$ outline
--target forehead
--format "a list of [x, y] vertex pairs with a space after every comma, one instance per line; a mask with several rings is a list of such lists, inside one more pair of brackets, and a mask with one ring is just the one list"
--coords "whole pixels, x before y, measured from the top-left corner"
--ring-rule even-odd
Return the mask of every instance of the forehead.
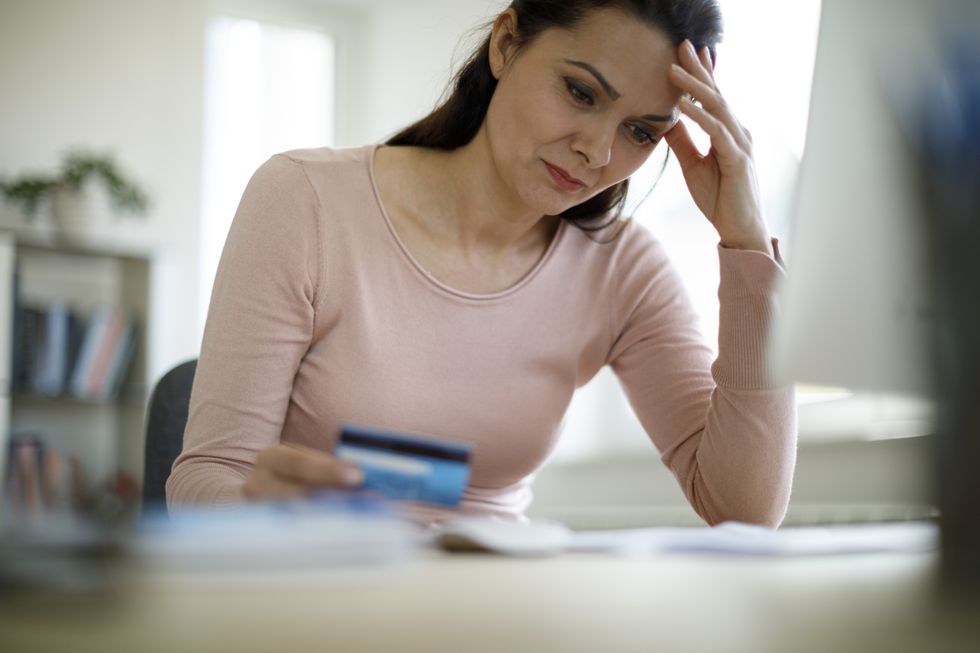
[[615, 89], [628, 101], [638, 100], [668, 102], [668, 106], [675, 104], [680, 92], [669, 82], [668, 73], [671, 64], [677, 62], [676, 49], [664, 31], [626, 12], [616, 9], [599, 9], [591, 12], [571, 29], [556, 28], [543, 31], [532, 45], [541, 57], [555, 61], [570, 60], [586, 62], [599, 70]]

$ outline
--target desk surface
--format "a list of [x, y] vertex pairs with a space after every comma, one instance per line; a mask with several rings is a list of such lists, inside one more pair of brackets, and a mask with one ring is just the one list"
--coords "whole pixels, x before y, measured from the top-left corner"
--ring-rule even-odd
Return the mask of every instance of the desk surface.
[[0, 604], [0, 649], [7, 651], [62, 650], [77, 653], [88, 651], [305, 651], [716, 651], [901, 650], [910, 643], [928, 644], [929, 650], [970, 650], [970, 637], [936, 626], [930, 612], [935, 556], [928, 554], [846, 555], [792, 560], [718, 556], [666, 555], [626, 558], [603, 554], [567, 554], [547, 559], [516, 559], [490, 555], [434, 553], [405, 566], [360, 572], [332, 570], [226, 576], [167, 574], [133, 570], [119, 574], [116, 593], [99, 599], [6, 598]]

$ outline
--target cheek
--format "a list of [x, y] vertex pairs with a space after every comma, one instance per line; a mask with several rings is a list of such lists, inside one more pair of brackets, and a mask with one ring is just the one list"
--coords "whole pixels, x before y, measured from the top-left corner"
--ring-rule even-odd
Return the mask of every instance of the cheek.
[[559, 82], [543, 75], [527, 76], [517, 75], [498, 87], [501, 104], [501, 116], [506, 115], [508, 121], [507, 132], [517, 139], [536, 144], [547, 144], [565, 137], [577, 128], [577, 121], [581, 120], [581, 115], [570, 103], [565, 96], [564, 82]]
[[643, 165], [653, 153], [659, 151], [659, 147], [649, 148], [640, 148], [627, 141], [626, 137], [620, 135], [615, 144], [610, 163], [606, 167], [603, 174], [603, 182], [608, 185], [612, 185], [629, 177]]
[[559, 125], [563, 120], [551, 94], [544, 93], [540, 90], [514, 83], [499, 86], [493, 97], [487, 117], [488, 123], [491, 128], [491, 136], [498, 146], [506, 147], [512, 154], [535, 149], [537, 143], [549, 140], [550, 136], [560, 129]]
[[522, 109], [519, 115], [514, 116], [515, 121], [513, 128], [522, 134], [528, 140], [538, 144], [547, 144], [562, 139], [574, 130], [574, 121], [576, 116], [565, 102], [549, 89], [542, 89], [535, 93], [529, 93], [521, 98]]

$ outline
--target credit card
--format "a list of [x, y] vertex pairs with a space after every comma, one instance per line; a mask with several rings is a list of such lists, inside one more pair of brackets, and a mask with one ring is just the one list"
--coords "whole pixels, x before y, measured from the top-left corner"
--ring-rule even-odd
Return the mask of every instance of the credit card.
[[457, 506], [469, 479], [470, 469], [469, 461], [472, 445], [462, 442], [381, 430], [364, 426], [344, 425], [341, 429], [340, 438], [333, 452], [336, 457], [359, 465], [364, 473], [364, 488], [375, 490], [392, 499], [423, 502], [447, 506]]

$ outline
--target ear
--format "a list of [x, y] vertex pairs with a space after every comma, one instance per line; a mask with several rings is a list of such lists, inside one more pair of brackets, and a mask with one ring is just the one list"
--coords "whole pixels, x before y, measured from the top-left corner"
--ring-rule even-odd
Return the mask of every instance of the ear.
[[490, 39], [489, 56], [490, 68], [494, 78], [498, 80], [513, 58], [517, 50], [517, 13], [512, 7], [497, 16], [493, 25]]

